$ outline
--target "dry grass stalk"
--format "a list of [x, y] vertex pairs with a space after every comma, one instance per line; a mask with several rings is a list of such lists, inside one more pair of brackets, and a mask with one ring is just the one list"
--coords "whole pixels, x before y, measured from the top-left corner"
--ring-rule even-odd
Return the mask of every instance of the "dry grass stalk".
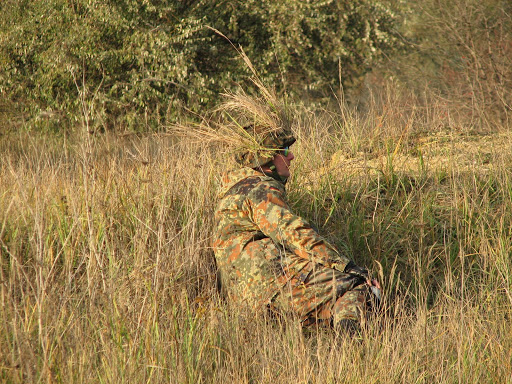
[[[425, 165], [418, 173], [387, 165], [361, 179], [328, 173], [306, 186], [308, 178], [340, 150], [357, 159], [382, 156], [421, 156], [422, 139], [417, 132], [407, 131], [400, 144], [387, 142], [409, 119], [389, 121], [376, 131], [364, 117], [341, 122], [302, 111], [297, 156], [289, 186], [291, 204], [344, 250], [370, 266], [373, 259], [381, 265], [386, 313], [360, 337], [350, 338], [327, 329], [302, 329], [294, 318], [273, 319], [248, 313], [222, 300], [215, 287], [215, 267], [209, 245], [221, 153], [206, 150], [202, 144], [185, 139], [177, 143], [167, 136], [130, 137], [92, 136], [86, 144], [80, 134], [65, 140], [20, 133], [0, 139], [2, 159], [0, 167], [0, 381], [11, 383], [62, 382], [238, 383], [243, 382], [274, 383], [376, 382], [385, 383], [510, 382], [512, 341], [511, 262], [512, 183], [510, 151], [470, 152], [475, 169], [470, 173], [451, 156], [458, 138], [452, 135], [439, 150], [449, 159], [441, 169]], [[397, 110], [387, 116], [400, 116]], [[475, 145], [481, 138], [473, 135]], [[369, 133], [360, 137], [360, 129]]]

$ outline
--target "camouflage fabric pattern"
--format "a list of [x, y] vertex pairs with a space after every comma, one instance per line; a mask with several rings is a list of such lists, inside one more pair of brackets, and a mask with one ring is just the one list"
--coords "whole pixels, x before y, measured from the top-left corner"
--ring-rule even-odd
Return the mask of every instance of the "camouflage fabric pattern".
[[342, 320], [352, 320], [359, 321], [365, 316], [365, 309], [370, 307], [371, 296], [367, 285], [357, 277], [328, 268], [316, 266], [304, 281], [296, 277], [291, 278], [277, 296], [270, 307], [280, 311], [294, 312], [301, 318], [305, 325], [321, 322], [337, 324]]
[[276, 151], [293, 144], [296, 140], [290, 129], [284, 128], [280, 128], [276, 130], [271, 130], [265, 127], [251, 125], [245, 128], [244, 128], [249, 136], [254, 138], [256, 146], [250, 151], [248, 147], [235, 155], [235, 161], [242, 166], [253, 168], [258, 167], [267, 163], [272, 159]]
[[284, 185], [271, 177], [250, 168], [244, 168], [223, 175], [220, 201], [216, 211], [216, 226], [213, 246], [217, 262], [221, 272], [223, 286], [227, 288], [230, 298], [253, 308], [269, 307], [296, 313], [305, 321], [311, 318], [321, 320], [359, 319], [363, 309], [367, 287], [360, 278], [343, 272], [349, 261], [324, 239], [302, 218], [292, 213], [287, 203]]

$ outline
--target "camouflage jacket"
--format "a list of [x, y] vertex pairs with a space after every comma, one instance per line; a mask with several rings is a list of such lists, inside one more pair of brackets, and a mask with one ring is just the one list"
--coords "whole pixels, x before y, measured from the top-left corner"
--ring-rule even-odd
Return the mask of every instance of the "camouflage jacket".
[[307, 265], [317, 264], [343, 272], [350, 259], [339, 254], [337, 250], [324, 239], [302, 218], [292, 213], [286, 201], [285, 185], [271, 177], [250, 168], [243, 168], [227, 173], [223, 176], [219, 203], [215, 213], [216, 223], [213, 246], [217, 262], [223, 275], [223, 282], [228, 285], [239, 284], [244, 285], [244, 296], [249, 291], [264, 300], [268, 300], [272, 293], [279, 289], [284, 279], [276, 278], [276, 274], [299, 273]]

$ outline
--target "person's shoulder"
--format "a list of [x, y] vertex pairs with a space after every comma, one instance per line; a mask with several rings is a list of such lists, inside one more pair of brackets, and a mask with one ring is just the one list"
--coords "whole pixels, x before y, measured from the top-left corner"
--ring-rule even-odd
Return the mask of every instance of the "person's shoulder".
[[264, 177], [265, 176], [254, 175], [250, 175], [252, 176], [248, 176], [245, 178], [240, 180], [234, 185], [233, 190], [234, 193], [239, 194], [247, 195], [248, 194], [255, 188], [260, 184], [265, 182]]
[[285, 190], [284, 185], [280, 182], [269, 176], [264, 175], [260, 177], [258, 182], [255, 182], [248, 194], [252, 198], [258, 200], [267, 199], [271, 196], [279, 198], [284, 198], [285, 194]]
[[231, 195], [247, 195], [255, 188], [260, 184], [264, 184], [274, 179], [252, 169], [248, 168], [244, 168], [238, 170], [227, 173], [224, 177], [224, 194]]

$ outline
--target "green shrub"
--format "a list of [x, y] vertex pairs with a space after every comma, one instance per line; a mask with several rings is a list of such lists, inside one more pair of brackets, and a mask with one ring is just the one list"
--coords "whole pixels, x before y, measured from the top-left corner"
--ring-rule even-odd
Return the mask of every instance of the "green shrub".
[[163, 122], [177, 120], [184, 108], [197, 112], [215, 104], [219, 94], [247, 78], [248, 70], [229, 41], [206, 27], [213, 27], [225, 34], [236, 47], [241, 46], [257, 67], [265, 81], [299, 95], [324, 96], [339, 86], [339, 68], [344, 87], [356, 85], [383, 53], [392, 50], [398, 43], [393, 30], [397, 17], [381, 2], [364, 0], [350, 1], [320, 1], [304, 2], [296, 0], [281, 2], [238, 1], [120, 0], [101, 1], [71, 0], [4, 0], [0, 6], [0, 62], [4, 70], [0, 73], [0, 93], [2, 97], [16, 103], [38, 127], [60, 130], [64, 121], [77, 121], [85, 117], [90, 129], [104, 128], [144, 130], [159, 128]]

